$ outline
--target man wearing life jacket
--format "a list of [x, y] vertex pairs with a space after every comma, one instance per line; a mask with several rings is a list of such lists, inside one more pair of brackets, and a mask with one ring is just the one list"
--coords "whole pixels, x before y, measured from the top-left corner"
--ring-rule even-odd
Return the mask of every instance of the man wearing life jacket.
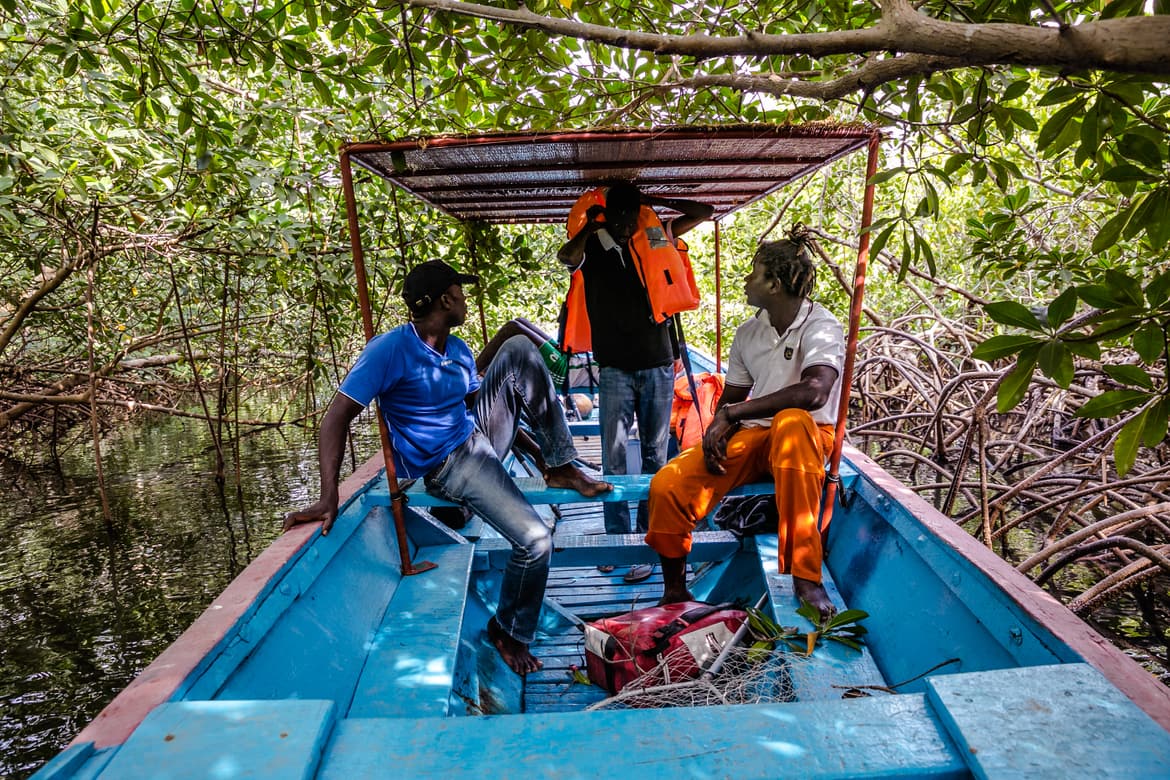
[[[572, 271], [581, 269], [593, 356], [599, 367], [599, 390], [603, 473], [626, 474], [626, 446], [635, 418], [640, 436], [642, 473], [655, 473], [666, 461], [673, 390], [675, 353], [670, 333], [670, 319], [655, 318], [646, 287], [633, 260], [635, 254], [644, 260], [651, 251], [677, 251], [672, 240], [712, 216], [712, 206], [688, 200], [660, 198], [643, 195], [633, 184], [623, 183], [612, 186], [604, 193], [604, 203], [591, 206], [586, 213], [586, 221], [559, 250], [558, 259]], [[628, 506], [618, 501], [604, 504], [606, 533], [625, 534], [631, 532]], [[663, 226], [650, 206], [660, 206], [680, 212], [681, 216]], [[650, 576], [651, 568], [635, 566], [625, 577], [633, 583]], [[646, 531], [646, 511], [643, 503], [638, 512], [638, 532]]]
[[779, 516], [778, 541], [780, 572], [792, 574], [797, 598], [814, 606], [826, 618], [835, 610], [821, 582], [822, 548], [818, 523], [826, 460], [832, 451], [845, 349], [842, 326], [829, 311], [808, 299], [815, 283], [815, 271], [805, 242], [798, 238], [765, 243], [758, 249], [744, 287], [748, 303], [760, 310], [737, 330], [731, 349], [725, 387], [714, 417], [700, 444], [667, 463], [652, 480], [649, 497], [649, 529], [644, 539], [660, 556], [665, 586], [661, 604], [694, 600], [687, 588], [685, 568], [695, 526], [731, 489], [750, 482], [773, 479]]

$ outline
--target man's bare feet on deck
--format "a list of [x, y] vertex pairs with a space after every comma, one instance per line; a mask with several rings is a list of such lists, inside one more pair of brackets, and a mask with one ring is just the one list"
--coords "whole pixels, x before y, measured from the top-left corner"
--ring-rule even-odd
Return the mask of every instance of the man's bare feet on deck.
[[663, 595], [657, 603], [657, 607], [675, 603], [694, 601], [695, 597], [690, 591], [684, 588], [682, 591], [665, 591]]
[[530, 653], [527, 645], [515, 639], [505, 632], [494, 616], [489, 621], [487, 627], [488, 637], [509, 667], [518, 674], [522, 675], [539, 670], [543, 666], [542, 662]]
[[551, 488], [565, 488], [572, 489], [588, 498], [612, 491], [613, 487], [611, 483], [595, 480], [583, 472], [571, 463], [556, 467], [551, 467], [545, 472], [544, 477], [547, 486]]
[[816, 608], [823, 622], [836, 613], [836, 608], [832, 603], [824, 587], [821, 583], [793, 576], [795, 594], [800, 601], [805, 602]]

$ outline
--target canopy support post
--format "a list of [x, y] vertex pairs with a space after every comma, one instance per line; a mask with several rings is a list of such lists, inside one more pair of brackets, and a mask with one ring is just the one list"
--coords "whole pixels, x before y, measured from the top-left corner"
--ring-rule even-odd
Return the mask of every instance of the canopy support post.
[[715, 284], [715, 347], [716, 373], [722, 373], [722, 347], [721, 318], [721, 222], [717, 219], [714, 224]]
[[875, 130], [869, 141], [863, 207], [860, 229], [857, 261], [855, 270], [844, 365], [840, 379], [841, 391], [832, 453], [830, 459], [827, 487], [823, 505], [820, 525], [822, 534], [826, 531], [830, 523], [840, 480], [839, 470], [851, 393], [852, 378], [863, 304], [864, 291], [870, 243], [870, 227], [872, 223], [875, 186], [873, 180], [877, 172], [881, 134]]
[[[408, 576], [418, 574], [436, 567], [433, 562], [423, 561], [416, 564], [412, 563], [408, 545], [403, 509], [407, 499], [397, 480], [389, 431], [379, 403], [375, 402], [375, 410], [378, 423], [386, 477], [390, 494], [392, 512], [400, 555], [402, 576]], [[374, 336], [374, 326], [365, 264], [358, 223], [351, 168], [348, 149], [343, 149], [340, 156], [340, 164], [352, 253], [355, 271], [355, 281], [357, 288], [365, 338], [368, 343]]]

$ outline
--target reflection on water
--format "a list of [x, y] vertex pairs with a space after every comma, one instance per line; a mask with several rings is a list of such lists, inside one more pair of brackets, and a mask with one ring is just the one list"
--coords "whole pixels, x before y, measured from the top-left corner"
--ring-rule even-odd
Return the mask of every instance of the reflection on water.
[[[282, 513], [315, 499], [318, 483], [314, 433], [295, 427], [246, 434], [241, 441], [240, 501], [229, 450], [226, 488], [220, 491], [214, 479], [215, 455], [204, 423], [163, 417], [109, 435], [103, 443], [103, 464], [113, 524], [104, 522], [91, 449], [82, 444], [61, 453], [60, 472], [40, 453], [20, 463], [0, 459], [0, 526], [5, 530], [0, 545], [0, 777], [26, 777], [65, 746], [82, 727], [192, 622], [229, 582], [278, 535]], [[354, 429], [361, 435], [358, 456], [361, 460], [376, 448], [376, 434], [364, 415]]]

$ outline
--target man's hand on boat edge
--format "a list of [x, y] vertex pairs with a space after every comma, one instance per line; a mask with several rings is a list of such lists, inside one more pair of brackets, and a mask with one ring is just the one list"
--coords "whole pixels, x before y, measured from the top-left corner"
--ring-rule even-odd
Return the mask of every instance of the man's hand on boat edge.
[[337, 504], [323, 499], [302, 510], [290, 512], [284, 515], [282, 526], [282, 533], [288, 531], [295, 526], [315, 522], [322, 522], [321, 533], [327, 536], [332, 527], [338, 512]]

